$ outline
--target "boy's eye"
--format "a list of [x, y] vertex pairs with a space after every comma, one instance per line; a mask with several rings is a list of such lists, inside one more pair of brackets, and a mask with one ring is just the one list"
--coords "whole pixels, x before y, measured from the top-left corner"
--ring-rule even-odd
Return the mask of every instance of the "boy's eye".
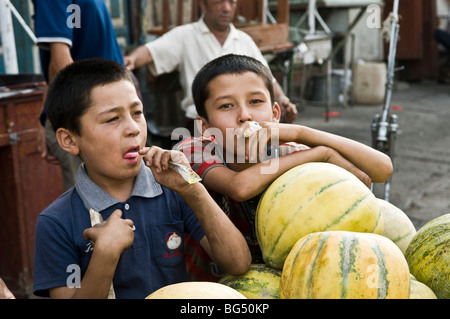
[[260, 99], [252, 99], [250, 102], [250, 104], [257, 104], [264, 103], [264, 101]]
[[133, 116], [140, 116], [144, 113], [143, 112], [142, 110], [138, 110], [138, 111], [133, 112]]
[[218, 108], [225, 109], [232, 107], [233, 105], [229, 103], [224, 104], [220, 105], [220, 107]]
[[114, 117], [106, 121], [106, 123], [111, 123], [119, 119], [117, 116], [115, 117]]

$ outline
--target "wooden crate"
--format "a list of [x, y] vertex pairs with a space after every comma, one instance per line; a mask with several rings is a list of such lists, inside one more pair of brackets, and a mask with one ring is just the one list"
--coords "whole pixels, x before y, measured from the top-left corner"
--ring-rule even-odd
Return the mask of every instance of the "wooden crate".
[[268, 24], [264, 25], [256, 25], [254, 26], [238, 27], [243, 31], [250, 35], [263, 53], [266, 52], [280, 50], [290, 47], [288, 25], [286, 24], [281, 24], [271, 25]]
[[37, 137], [38, 119], [42, 105], [43, 94], [41, 89], [30, 93], [0, 100], [0, 219], [0, 276], [18, 299], [28, 297], [32, 294], [34, 258], [35, 230], [37, 217], [40, 212], [63, 192], [61, 172], [60, 166], [50, 164], [41, 158], [36, 146]]

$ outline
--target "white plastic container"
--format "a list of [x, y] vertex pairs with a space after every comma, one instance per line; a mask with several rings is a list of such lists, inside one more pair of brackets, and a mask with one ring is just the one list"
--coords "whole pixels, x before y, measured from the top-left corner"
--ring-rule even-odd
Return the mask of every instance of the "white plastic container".
[[386, 64], [382, 62], [370, 62], [358, 61], [355, 66], [353, 88], [353, 94], [354, 104], [372, 105], [383, 104], [385, 95], [387, 71]]

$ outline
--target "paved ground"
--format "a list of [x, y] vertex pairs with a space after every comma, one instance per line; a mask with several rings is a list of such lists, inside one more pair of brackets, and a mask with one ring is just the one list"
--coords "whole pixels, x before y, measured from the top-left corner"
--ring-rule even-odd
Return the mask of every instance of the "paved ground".
[[[412, 84], [397, 83], [393, 95], [391, 104], [393, 113], [398, 115], [399, 123], [394, 158], [394, 172], [392, 176], [390, 195], [390, 202], [400, 208], [410, 217], [417, 229], [433, 218], [450, 212], [450, 86], [438, 84], [432, 81]], [[305, 125], [351, 138], [371, 146], [371, 123], [374, 115], [382, 112], [382, 105], [372, 106], [355, 106], [351, 107], [333, 106], [329, 110], [340, 114], [326, 122], [323, 117], [325, 106], [305, 106], [300, 112], [297, 122]], [[377, 196], [382, 198], [384, 185], [376, 185], [374, 192]]]

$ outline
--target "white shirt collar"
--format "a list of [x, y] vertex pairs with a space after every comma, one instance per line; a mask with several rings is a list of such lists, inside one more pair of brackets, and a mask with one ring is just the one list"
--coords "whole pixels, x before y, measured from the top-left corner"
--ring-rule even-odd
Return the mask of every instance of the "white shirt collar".
[[[207, 34], [212, 33], [204, 21], [204, 19], [203, 14], [197, 22], [198, 27], [199, 27], [201, 32]], [[227, 40], [230, 38], [234, 39], [238, 38], [237, 29], [231, 22], [230, 25], [230, 31], [228, 35]]]

